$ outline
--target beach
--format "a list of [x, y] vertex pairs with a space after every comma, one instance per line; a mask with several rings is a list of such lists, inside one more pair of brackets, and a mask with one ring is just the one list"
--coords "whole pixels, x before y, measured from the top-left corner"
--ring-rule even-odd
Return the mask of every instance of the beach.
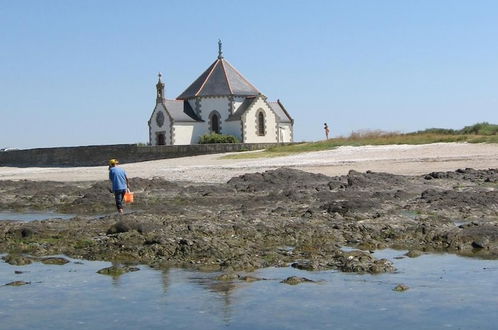
[[[60, 297], [65, 297], [63, 314], [78, 325], [111, 322], [125, 328], [176, 326], [200, 318], [217, 329], [224, 326], [219, 320], [232, 320], [238, 324], [255, 324], [248, 310], [269, 314], [255, 328], [309, 328], [323, 329], [338, 321], [337, 313], [347, 316], [339, 322], [349, 329], [353, 317], [357, 328], [368, 328], [374, 318], [377, 324], [390, 324], [390, 320], [404, 316], [402, 326], [439, 329], [443, 325], [474, 326], [494, 324], [492, 313], [497, 298], [491, 293], [498, 260], [498, 147], [490, 144], [432, 144], [421, 145], [347, 147], [284, 157], [237, 160], [210, 155], [128, 164], [123, 164], [130, 177], [130, 185], [135, 195], [135, 203], [126, 205], [124, 214], [117, 214], [105, 166], [65, 168], [0, 168], [0, 265], [0, 282], [6, 295], [4, 310], [9, 328], [33, 328], [30, 319], [15, 317], [19, 311], [35, 315], [36, 325], [42, 317], [61, 314]], [[302, 314], [311, 315], [318, 312], [320, 316], [312, 324]], [[214, 306], [218, 300], [223, 305], [205, 313], [205, 306]], [[171, 306], [176, 306], [175, 321], [171, 321]], [[254, 295], [258, 300], [241, 299], [241, 295]], [[237, 312], [227, 318], [225, 311], [232, 308]], [[142, 318], [137, 321], [135, 311], [139, 307]], [[55, 322], [66, 328], [62, 317]], [[441, 304], [447, 312], [440, 316]]]
[[[224, 159], [225, 154], [216, 154], [150, 161], [122, 165], [130, 177], [144, 178], [148, 179], [157, 177], [172, 181], [185, 181], [211, 183], [226, 183], [230, 178], [247, 173], [259, 172], [284, 167], [299, 169], [304, 171], [332, 176], [348, 174], [348, 170], [382, 172], [404, 175], [417, 175], [437, 171], [453, 171], [460, 168], [470, 168], [479, 169], [498, 168], [498, 144], [435, 143], [424, 145], [398, 145], [345, 147], [324, 151], [302, 153], [283, 157], [250, 159]], [[107, 166], [90, 167], [0, 167], [0, 180], [60, 181], [58, 182], [107, 180]]]
[[[281, 265], [300, 259], [298, 267], [313, 269], [331, 268], [355, 272], [392, 272], [391, 265], [370, 258], [368, 252], [359, 258], [359, 264], [350, 264], [338, 247], [346, 245], [373, 251], [385, 247], [421, 250], [447, 251], [494, 258], [498, 256], [498, 218], [497, 214], [498, 146], [491, 144], [439, 144], [343, 147], [332, 150], [297, 154], [285, 157], [250, 159], [225, 159], [220, 154], [153, 161], [123, 165], [130, 178], [130, 186], [135, 195], [135, 203], [126, 206], [126, 215], [115, 214], [114, 197], [110, 192], [107, 167], [45, 168], [0, 168], [0, 209], [25, 213], [37, 210], [75, 215], [70, 221], [60, 219], [27, 222], [0, 222], [1, 250], [6, 251], [21, 249], [35, 255], [63, 254], [84, 259], [115, 260], [124, 254], [131, 260], [151, 265], [165, 263], [177, 265], [192, 264], [219, 269], [252, 269]], [[293, 246], [293, 254], [282, 251], [281, 246]], [[50, 244], [38, 244], [48, 239]]]

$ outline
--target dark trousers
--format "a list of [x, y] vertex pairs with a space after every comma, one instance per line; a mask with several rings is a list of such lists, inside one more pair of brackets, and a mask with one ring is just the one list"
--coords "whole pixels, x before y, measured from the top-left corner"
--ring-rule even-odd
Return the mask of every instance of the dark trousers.
[[126, 189], [122, 190], [117, 190], [114, 192], [115, 196], [115, 198], [116, 206], [118, 210], [123, 209], [123, 199], [126, 192]]

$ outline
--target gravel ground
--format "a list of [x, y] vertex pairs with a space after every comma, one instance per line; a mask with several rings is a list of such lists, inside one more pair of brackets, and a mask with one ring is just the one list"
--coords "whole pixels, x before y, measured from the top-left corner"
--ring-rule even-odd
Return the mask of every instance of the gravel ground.
[[[130, 177], [139, 177], [144, 178], [161, 177], [171, 181], [187, 181], [216, 183], [228, 181], [232, 177], [252, 172], [260, 172], [281, 167], [289, 167], [333, 176], [346, 174], [351, 169], [361, 172], [369, 170], [376, 172], [386, 172], [396, 174], [415, 175], [437, 171], [451, 171], [461, 168], [470, 168], [479, 169], [498, 168], [498, 144], [437, 143], [425, 145], [403, 145], [342, 147], [332, 150], [304, 153], [283, 157], [252, 159], [220, 159], [224, 154], [207, 155], [159, 160], [128, 164], [122, 164]], [[0, 167], [0, 180], [25, 180], [41, 181], [45, 180], [66, 182], [68, 181], [107, 180], [107, 166], [97, 167], [72, 167], [68, 168], [38, 167], [23, 168], [9, 167]]]

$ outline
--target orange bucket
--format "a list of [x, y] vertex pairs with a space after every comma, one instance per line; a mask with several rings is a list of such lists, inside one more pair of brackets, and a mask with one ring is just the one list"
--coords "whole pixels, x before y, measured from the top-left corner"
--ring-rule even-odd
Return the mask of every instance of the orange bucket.
[[124, 196], [124, 202], [127, 203], [133, 203], [134, 201], [134, 193], [129, 191], [127, 191]]

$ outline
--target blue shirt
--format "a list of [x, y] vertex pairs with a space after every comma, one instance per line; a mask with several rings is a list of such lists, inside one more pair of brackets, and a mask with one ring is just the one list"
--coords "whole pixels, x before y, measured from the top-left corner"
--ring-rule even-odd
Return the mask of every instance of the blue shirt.
[[112, 182], [112, 188], [113, 192], [115, 192], [119, 190], [126, 190], [127, 188], [126, 172], [122, 168], [116, 167], [111, 167], [109, 171], [109, 178]]

